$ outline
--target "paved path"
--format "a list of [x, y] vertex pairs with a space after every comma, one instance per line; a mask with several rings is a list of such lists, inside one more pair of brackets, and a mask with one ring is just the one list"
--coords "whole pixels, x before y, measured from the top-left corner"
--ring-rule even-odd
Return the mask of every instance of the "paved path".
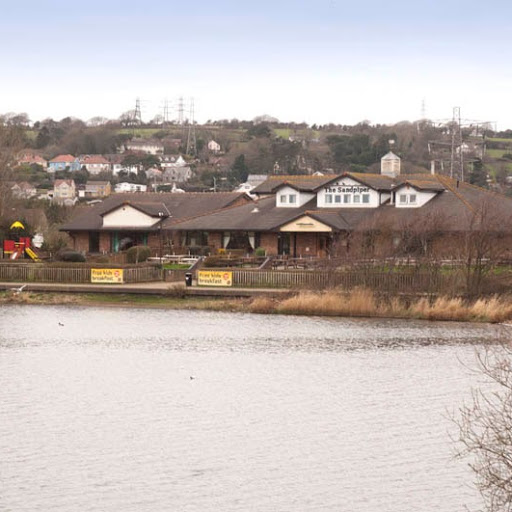
[[228, 287], [224, 288], [206, 287], [185, 287], [184, 283], [178, 282], [162, 282], [157, 282], [101, 285], [103, 284], [81, 284], [59, 283], [33, 282], [28, 283], [18, 282], [0, 282], [0, 290], [14, 290], [24, 285], [23, 291], [43, 292], [80, 293], [100, 293], [123, 294], [170, 295], [182, 290], [188, 296], [217, 297], [251, 297], [263, 295], [280, 295], [289, 293], [289, 290], [283, 289], [268, 289], [234, 288]]

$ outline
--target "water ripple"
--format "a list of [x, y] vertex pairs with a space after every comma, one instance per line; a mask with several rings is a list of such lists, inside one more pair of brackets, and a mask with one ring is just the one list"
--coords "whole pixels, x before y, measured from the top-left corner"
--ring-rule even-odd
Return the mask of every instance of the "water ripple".
[[464, 366], [473, 362], [475, 346], [502, 335], [501, 327], [407, 321], [260, 316], [202, 312], [61, 307], [8, 306], [0, 309], [0, 510], [25, 511], [155, 512], [160, 511], [238, 511], [242, 510], [394, 512], [463, 510], [464, 503], [476, 508], [479, 504], [467, 466], [453, 460], [448, 431], [453, 427], [446, 418], [446, 410], [455, 410], [468, 395], [476, 377]]

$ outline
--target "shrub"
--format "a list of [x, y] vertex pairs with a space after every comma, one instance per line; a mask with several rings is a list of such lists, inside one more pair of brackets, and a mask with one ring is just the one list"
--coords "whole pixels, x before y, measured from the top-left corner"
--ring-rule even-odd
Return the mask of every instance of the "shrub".
[[257, 257], [262, 257], [266, 256], [266, 252], [265, 248], [261, 247], [257, 247], [254, 252], [254, 255]]
[[134, 246], [130, 248], [126, 251], [127, 259], [127, 263], [139, 263], [144, 262], [150, 257], [151, 253], [151, 249], [146, 246]]
[[211, 253], [211, 248], [208, 246], [203, 246], [201, 249], [200, 254], [203, 256], [209, 256]]
[[222, 268], [228, 265], [229, 261], [224, 258], [223, 258], [216, 256], [209, 256], [204, 259], [204, 266], [207, 268]]
[[85, 262], [86, 260], [85, 255], [80, 252], [66, 250], [68, 251], [63, 251], [59, 253], [58, 254], [56, 259], [59, 261], [70, 262]]

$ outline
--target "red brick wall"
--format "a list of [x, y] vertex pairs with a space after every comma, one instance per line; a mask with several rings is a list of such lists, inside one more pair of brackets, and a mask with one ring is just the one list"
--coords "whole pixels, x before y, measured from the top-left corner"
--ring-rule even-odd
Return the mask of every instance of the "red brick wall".
[[[160, 234], [158, 233], [150, 233], [148, 234], [147, 243], [148, 247], [149, 247], [158, 251], [160, 247]], [[163, 243], [163, 234], [162, 236], [162, 245]]]
[[73, 250], [87, 252], [89, 251], [89, 232], [76, 232], [71, 234], [73, 241]]
[[261, 233], [260, 242], [260, 246], [265, 249], [267, 255], [277, 255], [278, 251], [278, 233]]
[[[296, 257], [305, 257], [309, 256], [316, 257], [317, 255], [317, 233], [296, 233]], [[290, 251], [293, 253], [293, 246]], [[294, 236], [292, 233], [292, 237]]]
[[208, 244], [212, 249], [212, 254], [216, 253], [218, 249], [222, 248], [222, 233], [220, 232], [209, 232], [208, 235]]

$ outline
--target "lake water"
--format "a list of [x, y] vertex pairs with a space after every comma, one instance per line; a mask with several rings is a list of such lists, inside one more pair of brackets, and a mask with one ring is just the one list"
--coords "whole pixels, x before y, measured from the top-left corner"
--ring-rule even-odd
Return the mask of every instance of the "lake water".
[[0, 309], [0, 511], [122, 512], [197, 511], [278, 511], [453, 512], [480, 505], [467, 464], [453, 459], [453, 448], [448, 433], [455, 430], [447, 416], [461, 405], [480, 378], [467, 368], [473, 366], [477, 346], [501, 336], [502, 328], [479, 325], [387, 320], [333, 319], [140, 309], [21, 306], [5, 306]]

